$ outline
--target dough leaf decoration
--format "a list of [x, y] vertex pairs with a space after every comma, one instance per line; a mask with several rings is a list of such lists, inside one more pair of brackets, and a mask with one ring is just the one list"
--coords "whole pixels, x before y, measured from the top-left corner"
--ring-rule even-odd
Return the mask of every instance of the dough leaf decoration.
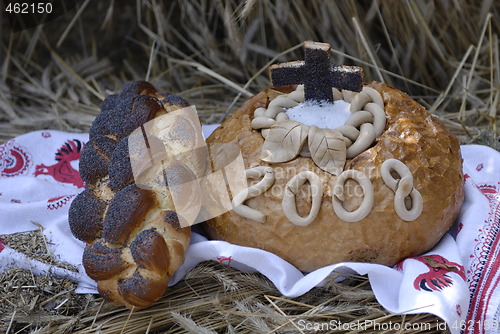
[[323, 170], [333, 175], [338, 176], [343, 171], [346, 161], [346, 146], [341, 132], [333, 129], [321, 129], [315, 126], [310, 126], [308, 136], [308, 145], [311, 157], [317, 166]]
[[291, 120], [285, 120], [271, 127], [269, 132], [263, 145], [260, 158], [263, 162], [273, 163], [286, 162], [295, 158], [299, 153], [307, 138], [308, 127], [298, 122]]

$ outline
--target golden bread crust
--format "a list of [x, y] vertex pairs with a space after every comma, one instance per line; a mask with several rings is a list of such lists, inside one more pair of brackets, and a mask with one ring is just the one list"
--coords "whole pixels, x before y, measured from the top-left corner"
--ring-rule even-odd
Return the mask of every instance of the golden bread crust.
[[[373, 209], [367, 217], [357, 222], [345, 222], [337, 217], [332, 206], [332, 187], [337, 177], [323, 171], [310, 158], [298, 157], [288, 162], [268, 164], [259, 159], [264, 140], [259, 131], [253, 130], [251, 123], [255, 109], [266, 106], [279, 92], [272, 89], [265, 90], [250, 99], [207, 138], [207, 144], [237, 142], [240, 147], [247, 169], [258, 165], [274, 167], [276, 179], [274, 185], [264, 194], [250, 199], [245, 203], [252, 208], [256, 208], [267, 216], [267, 221], [261, 223], [239, 216], [233, 210], [209, 221], [205, 227], [212, 238], [225, 240], [236, 244], [264, 249], [281, 257], [306, 272], [331, 264], [347, 261], [380, 263], [386, 265], [394, 265], [405, 257], [418, 255], [432, 248], [441, 238], [456, 219], [464, 198], [462, 164], [459, 142], [438, 119], [429, 114], [425, 109], [406, 94], [388, 85], [374, 82], [367, 85], [377, 90], [383, 98], [387, 120], [385, 131], [377, 140], [375, 145], [346, 163], [345, 170], [352, 169], [363, 171], [373, 183], [375, 194]], [[323, 199], [317, 218], [309, 225], [304, 227], [292, 224], [285, 216], [281, 204], [286, 183], [301, 170], [311, 170], [320, 177], [323, 187]], [[413, 175], [413, 184], [423, 197], [423, 211], [415, 221], [403, 221], [394, 211], [394, 193], [382, 180], [380, 169], [382, 163], [391, 158], [398, 159], [406, 165]], [[297, 210], [302, 217], [307, 215], [312, 205], [307, 183], [296, 196]], [[360, 196], [351, 195], [344, 200], [344, 207], [348, 210], [354, 210], [360, 203]], [[213, 170], [223, 167], [228, 162], [215, 158]], [[346, 187], [352, 190], [356, 183], [352, 180], [347, 180]]]

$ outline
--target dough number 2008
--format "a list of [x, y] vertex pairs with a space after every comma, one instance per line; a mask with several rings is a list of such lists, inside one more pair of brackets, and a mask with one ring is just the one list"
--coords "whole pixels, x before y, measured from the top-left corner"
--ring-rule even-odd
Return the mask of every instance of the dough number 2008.
[[11, 14], [44, 14], [46, 13], [50, 14], [53, 10], [51, 2], [28, 3], [14, 3], [10, 2], [6, 7], [5, 11]]

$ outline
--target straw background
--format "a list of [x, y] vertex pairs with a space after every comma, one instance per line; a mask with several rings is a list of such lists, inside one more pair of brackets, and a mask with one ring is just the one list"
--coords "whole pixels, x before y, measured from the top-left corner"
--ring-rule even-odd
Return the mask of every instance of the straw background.
[[[13, 32], [5, 15], [0, 15], [0, 143], [32, 130], [53, 129], [76, 132], [87, 132], [105, 96], [118, 90], [132, 80], [147, 79], [161, 91], [178, 94], [196, 106], [203, 124], [220, 123], [249, 97], [269, 85], [267, 67], [272, 63], [303, 59], [302, 42], [308, 39], [332, 44], [332, 61], [337, 64], [357, 65], [364, 68], [366, 81], [383, 81], [407, 92], [445, 123], [464, 143], [480, 143], [500, 150], [498, 131], [500, 88], [499, 1], [446, 0], [422, 1], [377, 0], [349, 1], [188, 0], [178, 1], [140, 0], [83, 0], [65, 15], [34, 28]], [[301, 333], [296, 324], [301, 319], [314, 322], [376, 320], [381, 323], [428, 323], [433, 325], [429, 332], [439, 333], [439, 319], [427, 314], [407, 315], [390, 315], [376, 303], [366, 278], [354, 277], [342, 283], [332, 283], [292, 300], [281, 296], [265, 278], [256, 274], [245, 274], [216, 263], [204, 263], [193, 270], [184, 281], [173, 287], [159, 303], [148, 309], [133, 313], [104, 303], [96, 296], [78, 296], [71, 292], [76, 286], [71, 282], [52, 277], [36, 277], [25, 271], [12, 270], [0, 276], [0, 333], [178, 333], [187, 332], [210, 333]], [[47, 261], [52, 261], [42, 234], [37, 231], [3, 237], [9, 246]]]

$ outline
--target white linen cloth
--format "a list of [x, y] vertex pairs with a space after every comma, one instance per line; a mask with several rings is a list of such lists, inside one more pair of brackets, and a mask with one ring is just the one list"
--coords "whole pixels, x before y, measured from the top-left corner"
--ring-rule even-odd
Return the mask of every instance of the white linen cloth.
[[[376, 264], [360, 263], [343, 263], [332, 265], [304, 274], [278, 256], [262, 250], [239, 246], [220, 241], [212, 241], [194, 232], [185, 262], [171, 279], [170, 286], [182, 279], [189, 270], [202, 261], [209, 260], [217, 261], [245, 271], [257, 271], [268, 277], [282, 294], [289, 297], [298, 296], [321, 284], [333, 272], [350, 272], [367, 275], [378, 302], [389, 311], [397, 313], [432, 313], [445, 320], [452, 333], [500, 333], [498, 322], [500, 318], [500, 245], [500, 153], [486, 146], [468, 145], [462, 147], [466, 198], [459, 218], [453, 228], [447, 233], [436, 247], [422, 256], [407, 259], [393, 268]], [[0, 145], [0, 235], [33, 230], [41, 226], [55, 257], [78, 267], [77, 273], [39, 262], [10, 248], [0, 238], [0, 273], [13, 266], [29, 269], [36, 273], [51, 272], [55, 275], [69, 277], [79, 283], [77, 293], [96, 293], [96, 283], [85, 274], [81, 261], [84, 244], [72, 237], [67, 220], [68, 209], [73, 198], [83, 190], [83, 184], [77, 173], [79, 153], [82, 146], [88, 139], [88, 134], [82, 134], [43, 130], [22, 135]], [[204, 125], [203, 129], [205, 137], [216, 127]]]

